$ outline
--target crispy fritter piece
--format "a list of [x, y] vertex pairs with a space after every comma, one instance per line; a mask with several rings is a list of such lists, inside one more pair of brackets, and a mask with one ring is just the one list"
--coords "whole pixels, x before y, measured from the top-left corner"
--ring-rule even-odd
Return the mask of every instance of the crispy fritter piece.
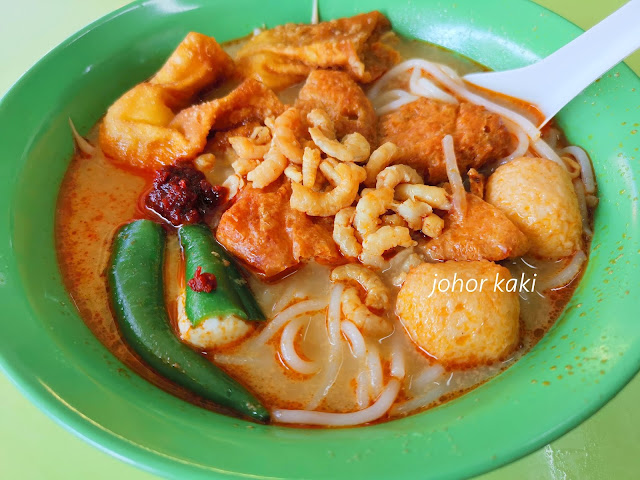
[[297, 266], [307, 260], [314, 259], [320, 263], [331, 264], [341, 263], [342, 259], [329, 231], [321, 225], [315, 223], [305, 214], [291, 208], [289, 204], [290, 187], [286, 183], [278, 188], [256, 189], [246, 187], [236, 202], [223, 214], [217, 229], [216, 238], [229, 252], [249, 266], [253, 270], [267, 278], [273, 277]]
[[482, 260], [498, 261], [523, 255], [527, 252], [529, 245], [528, 239], [508, 217], [497, 208], [474, 195], [467, 193], [467, 210], [463, 222], [456, 214], [448, 213], [444, 216], [445, 226], [443, 233], [439, 237], [429, 240], [421, 249], [431, 258], [437, 260], [454, 260], [459, 261]]
[[242, 75], [255, 77], [273, 89], [281, 89], [302, 81], [314, 68], [329, 68], [346, 72], [358, 82], [367, 83], [374, 81], [400, 59], [399, 53], [381, 42], [380, 37], [392, 28], [388, 19], [379, 12], [375, 11], [368, 13], [321, 23], [316, 25], [296, 24], [285, 24], [263, 32], [250, 39], [238, 53], [236, 60]]
[[301, 90], [295, 105], [301, 112], [304, 119], [311, 110], [318, 108], [324, 110], [334, 123], [336, 136], [340, 139], [348, 134], [357, 132], [363, 135], [371, 145], [375, 145], [377, 134], [377, 117], [371, 103], [360, 87], [348, 74], [339, 71], [325, 70], [314, 70], [309, 75], [304, 86]]
[[216, 83], [220, 80], [229, 77], [233, 72], [235, 68], [233, 61], [213, 38], [191, 31], [179, 45], [159, 71], [148, 82], [152, 84], [162, 86], [169, 95], [174, 98], [174, 106], [183, 106], [199, 92], [206, 87]]
[[139, 84], [124, 95], [110, 107], [101, 126], [100, 137], [101, 146], [104, 152], [118, 162], [141, 168], [153, 169], [182, 160], [192, 159], [204, 149], [208, 135], [211, 130], [227, 130], [239, 125], [279, 114], [284, 107], [274, 93], [256, 80], [248, 79], [226, 96], [209, 102], [194, 105], [176, 113], [169, 107], [173, 98], [172, 94], [161, 86], [148, 83]]
[[456, 105], [424, 98], [420, 98], [380, 118], [379, 123], [380, 143], [392, 142], [400, 148], [394, 162], [408, 164], [428, 177], [428, 183], [435, 184], [446, 181], [447, 177], [441, 138], [448, 134], [453, 136], [456, 155], [461, 172], [465, 172], [470, 168], [479, 168], [486, 163], [507, 155], [511, 147], [511, 137], [499, 115], [491, 113], [483, 107], [466, 102]]

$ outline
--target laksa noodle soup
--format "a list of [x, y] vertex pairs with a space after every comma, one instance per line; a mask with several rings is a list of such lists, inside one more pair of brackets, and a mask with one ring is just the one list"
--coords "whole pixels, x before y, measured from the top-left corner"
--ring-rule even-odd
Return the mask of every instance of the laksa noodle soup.
[[77, 147], [59, 194], [56, 229], [59, 260], [66, 285], [84, 321], [113, 354], [143, 377], [175, 395], [209, 409], [273, 424], [349, 426], [392, 420], [441, 404], [479, 385], [514, 363], [546, 333], [571, 297], [587, 261], [597, 191], [590, 160], [580, 147], [567, 145], [562, 132], [551, 123], [539, 131], [540, 115], [533, 105], [472, 88], [459, 76], [482, 68], [464, 58], [425, 43], [398, 38], [383, 14], [374, 12], [312, 25], [284, 24], [223, 45], [200, 33], [189, 33], [154, 76], [123, 93], [85, 139], [74, 131]]

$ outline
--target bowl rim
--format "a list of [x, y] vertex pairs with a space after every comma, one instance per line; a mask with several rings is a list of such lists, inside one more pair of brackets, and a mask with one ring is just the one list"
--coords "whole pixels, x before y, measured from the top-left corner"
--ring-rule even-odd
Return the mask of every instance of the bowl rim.
[[[122, 460], [159, 475], [166, 475], [175, 468], [175, 460], [163, 457], [114, 433], [105, 429], [80, 413], [69, 408], [64, 401], [29, 372], [27, 368], [8, 356], [0, 348], [0, 369], [25, 396], [41, 410], [65, 428], [94, 446]], [[570, 430], [601, 408], [629, 382], [640, 368], [640, 361], [630, 365], [620, 377], [622, 379], [569, 420], [528, 443], [513, 448], [497, 462], [486, 461], [483, 466], [474, 470], [477, 474], [510, 462], [540, 447]], [[18, 79], [13, 84], [0, 99], [0, 117], [4, 103], [19, 90], [20, 86], [30, 78], [39, 75], [42, 63], [55, 57], [68, 46], [79, 40], [87, 33], [134, 9], [141, 8], [150, 3], [144, 0], [137, 0], [112, 12], [89, 24], [51, 50]], [[544, 7], [526, 0], [548, 15], [557, 17], [579, 29], [574, 24]], [[240, 474], [232, 472], [219, 472], [220, 475], [229, 474]], [[627, 65], [617, 67], [631, 71]]]

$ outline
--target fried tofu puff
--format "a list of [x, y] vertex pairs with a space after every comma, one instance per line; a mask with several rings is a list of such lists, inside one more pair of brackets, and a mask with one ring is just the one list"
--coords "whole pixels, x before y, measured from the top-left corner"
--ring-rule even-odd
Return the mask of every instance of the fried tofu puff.
[[568, 256], [582, 248], [582, 221], [577, 199], [570, 177], [566, 170], [556, 163], [547, 159], [522, 157], [501, 166], [489, 177], [486, 188], [485, 200], [498, 208], [528, 237], [530, 244], [529, 253], [539, 257], [558, 258]]
[[427, 183], [434, 185], [448, 180], [442, 145], [443, 136], [449, 135], [453, 136], [457, 163], [462, 174], [470, 168], [479, 168], [486, 163], [499, 159], [507, 155], [511, 149], [511, 137], [500, 116], [487, 110], [481, 106], [466, 102], [455, 105], [423, 97], [404, 105], [392, 112], [381, 116], [378, 124], [380, 143], [390, 142], [395, 144], [399, 149], [393, 163], [409, 165], [427, 178]]
[[342, 139], [345, 135], [356, 132], [364, 136], [370, 144], [375, 145], [377, 140], [377, 116], [371, 103], [359, 85], [347, 74], [343, 72], [330, 70], [314, 70], [309, 75], [300, 92], [295, 106], [301, 111], [302, 118], [306, 118], [310, 111], [318, 108], [324, 110], [334, 123], [337, 138]]
[[529, 248], [529, 242], [527, 238], [501, 210], [472, 194], [467, 194], [467, 210], [463, 219], [449, 211], [444, 217], [444, 232], [436, 238], [432, 238], [419, 248], [430, 258], [436, 260], [485, 260], [496, 261], [523, 256]]
[[190, 32], [174, 51], [170, 57], [155, 75], [149, 80], [150, 84], [162, 86], [167, 93], [173, 97], [172, 106], [182, 106], [203, 89], [230, 75], [234, 69], [233, 62], [229, 56], [213, 38], [196, 32]]
[[279, 187], [272, 185], [264, 189], [245, 188], [231, 207], [222, 215], [216, 233], [216, 238], [232, 255], [246, 264], [254, 271], [266, 279], [272, 278], [298, 266], [302, 262], [313, 259], [322, 264], [342, 264], [342, 259], [329, 231], [319, 222], [314, 223], [306, 214], [291, 208], [289, 201], [291, 193], [289, 185], [285, 184]]
[[461, 368], [490, 363], [505, 358], [515, 349], [519, 341], [519, 298], [517, 292], [506, 292], [505, 283], [511, 278], [507, 269], [494, 263], [486, 261], [456, 262], [448, 261], [436, 264], [424, 263], [412, 269], [399, 292], [396, 305], [396, 313], [412, 339], [417, 345], [444, 366]]

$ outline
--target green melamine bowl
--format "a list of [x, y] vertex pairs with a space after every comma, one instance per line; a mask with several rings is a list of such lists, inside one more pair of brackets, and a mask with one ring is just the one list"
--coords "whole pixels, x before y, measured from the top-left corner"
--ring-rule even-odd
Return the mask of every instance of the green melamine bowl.
[[[572, 143], [585, 147], [593, 159], [601, 191], [589, 267], [569, 306], [548, 335], [517, 364], [468, 395], [417, 416], [370, 427], [335, 430], [303, 430], [257, 425], [202, 410], [161, 391], [125, 368], [94, 337], [81, 320], [61, 282], [55, 255], [53, 231], [56, 195], [73, 149], [67, 118], [72, 117], [80, 131], [86, 131], [121, 93], [153, 72], [190, 29], [215, 36], [219, 42], [248, 34], [255, 26], [308, 21], [311, 1], [254, 1], [159, 0], [138, 1], [90, 25], [55, 49], [24, 75], [0, 103], [0, 289], [1, 318], [0, 355], [2, 368], [32, 401], [67, 428], [103, 450], [157, 474], [176, 479], [233, 477], [276, 478], [456, 478], [484, 472], [533, 451], [580, 423], [619, 391], [640, 367], [640, 327], [637, 296], [640, 279], [640, 229], [638, 221], [638, 124], [640, 80], [624, 65], [617, 66], [563, 110], [558, 119]], [[508, 0], [455, 0], [396, 2], [389, 0], [321, 1], [321, 17], [327, 19], [375, 9], [385, 12], [398, 32], [448, 47], [496, 70], [521, 66], [548, 54], [581, 33], [577, 27], [531, 2]]]

